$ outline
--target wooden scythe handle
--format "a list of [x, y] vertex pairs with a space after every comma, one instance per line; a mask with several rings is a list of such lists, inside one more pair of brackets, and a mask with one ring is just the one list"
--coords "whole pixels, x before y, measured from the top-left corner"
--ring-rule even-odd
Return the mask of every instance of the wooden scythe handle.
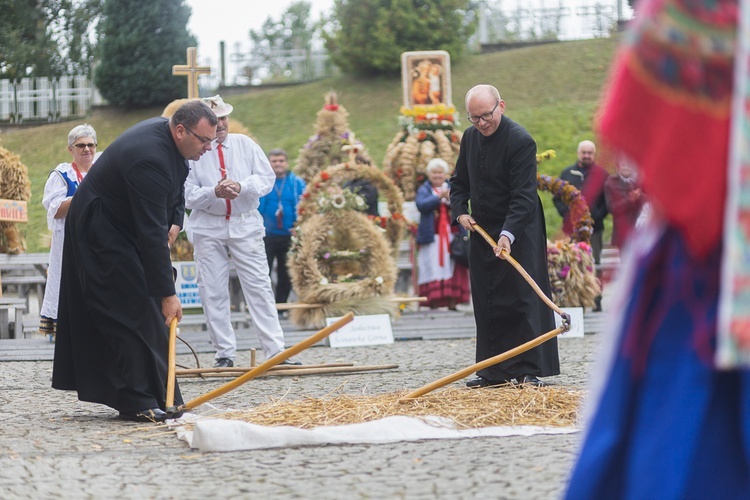
[[[524, 269], [507, 251], [503, 251], [503, 258], [509, 262], [524, 278], [539, 296], [550, 308], [561, 316], [563, 320], [563, 325], [519, 346], [470, 366], [422, 387], [399, 399], [399, 403], [405, 403], [446, 385], [466, 377], [472, 373], [504, 361], [525, 352], [570, 329], [570, 316], [563, 311], [548, 298]], [[498, 245], [480, 225], [474, 223], [473, 228], [495, 249]]]
[[[505, 249], [502, 254], [504, 259], [508, 261], [521, 275], [548, 307], [549, 307], [563, 318], [563, 324], [568, 326], [563, 331], [569, 330], [570, 316], [561, 309], [549, 299], [525, 270]], [[474, 224], [474, 229], [491, 245], [493, 249], [497, 247], [497, 244], [482, 227], [477, 224]]]
[[166, 408], [167, 413], [176, 413], [176, 409], [174, 406], [175, 382], [176, 374], [176, 341], [177, 335], [176, 331], [178, 322], [177, 317], [174, 317], [170, 324], [168, 350], [168, 368], [166, 394]]
[[446, 385], [466, 377], [472, 373], [504, 361], [529, 350], [566, 331], [561, 327], [550, 331], [538, 337], [519, 346], [470, 366], [422, 387], [406, 395], [398, 400], [399, 403], [405, 403]]
[[274, 366], [308, 348], [323, 339], [327, 337], [335, 331], [352, 321], [354, 317], [354, 313], [350, 312], [336, 322], [322, 329], [308, 338], [285, 350], [228, 383], [186, 403], [179, 408], [181, 410], [191, 410], [202, 404], [226, 393], [236, 388], [254, 378], [262, 374]]

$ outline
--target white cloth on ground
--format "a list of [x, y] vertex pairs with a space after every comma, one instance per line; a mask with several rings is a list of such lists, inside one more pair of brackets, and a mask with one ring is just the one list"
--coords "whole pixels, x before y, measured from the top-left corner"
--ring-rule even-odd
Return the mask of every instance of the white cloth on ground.
[[[371, 443], [375, 444], [434, 439], [451, 439], [481, 437], [527, 436], [538, 434], [566, 434], [579, 431], [572, 427], [509, 426], [468, 429], [455, 429], [449, 420], [438, 417], [419, 418], [402, 416], [394, 416], [363, 423], [320, 427], [308, 430], [287, 426], [263, 426], [232, 419], [209, 418], [188, 414], [181, 419], [169, 423], [176, 429], [178, 438], [187, 442], [191, 448], [206, 452], [250, 450], [311, 445]], [[195, 422], [193, 429], [180, 424], [189, 421]]]

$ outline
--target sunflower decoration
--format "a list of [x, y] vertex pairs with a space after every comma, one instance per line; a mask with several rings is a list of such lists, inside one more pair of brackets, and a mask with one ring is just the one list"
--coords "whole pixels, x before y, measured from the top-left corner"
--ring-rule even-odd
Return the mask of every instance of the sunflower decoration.
[[[592, 250], [589, 243], [593, 228], [593, 222], [587, 205], [579, 190], [569, 183], [556, 177], [537, 173], [537, 186], [539, 190], [549, 192], [560, 199], [568, 205], [574, 229], [573, 234], [568, 241], [547, 242], [547, 253], [548, 271], [551, 285], [552, 301], [562, 307], [594, 307], [595, 298], [601, 294], [601, 284], [597, 278]], [[557, 157], [553, 149], [537, 154], [537, 163]]]
[[[316, 174], [330, 166], [339, 164], [347, 160], [348, 153], [345, 148], [350, 144], [353, 134], [349, 128], [348, 120], [349, 112], [338, 102], [336, 93], [332, 91], [325, 95], [325, 103], [322, 109], [316, 114], [315, 135], [311, 136], [304, 147], [300, 149], [294, 171], [308, 183], [314, 178]], [[363, 163], [373, 163], [363, 143], [357, 140], [358, 155]]]
[[[318, 173], [309, 183], [297, 207], [299, 225], [309, 216], [334, 207], [335, 200], [331, 197], [331, 193], [335, 193], [341, 190], [340, 186], [350, 181], [362, 179], [374, 185], [378, 190], [380, 196], [386, 200], [387, 208], [390, 215], [376, 217], [366, 216], [372, 224], [378, 226], [385, 235], [391, 246], [391, 252], [395, 258], [398, 252], [400, 242], [410, 228], [410, 224], [402, 213], [404, 201], [400, 191], [393, 182], [382, 172], [376, 168], [361, 162], [359, 154], [355, 149], [356, 159], [330, 167]], [[348, 202], [343, 200], [339, 203], [345, 203], [346, 207], [362, 212], [365, 208], [359, 195], [351, 199], [352, 193], [348, 190], [343, 190], [342, 198], [350, 197]]]
[[[403, 202], [400, 191], [384, 174], [374, 167], [357, 161], [356, 149], [349, 149], [350, 161], [330, 167], [316, 174], [307, 187], [297, 207], [298, 217], [288, 259], [289, 272], [295, 292], [302, 302], [321, 305], [314, 309], [292, 309], [290, 317], [295, 324], [305, 327], [323, 327], [326, 317], [340, 316], [350, 311], [360, 314], [389, 314], [395, 317], [399, 311], [397, 302], [392, 301], [398, 272], [395, 259], [399, 241], [407, 229], [406, 221], [400, 213]], [[366, 204], [362, 197], [342, 186], [355, 179], [363, 179], [375, 185], [387, 201], [390, 217], [378, 218], [387, 221], [381, 225], [363, 213]]]
[[406, 201], [414, 201], [417, 187], [426, 179], [425, 168], [430, 160], [436, 157], [442, 158], [450, 165], [454, 165], [458, 154], [462, 133], [455, 128], [459, 125], [457, 120], [455, 107], [441, 104], [425, 106], [418, 105], [411, 108], [401, 107], [399, 122], [401, 129], [388, 147], [383, 162], [383, 170], [401, 190]]

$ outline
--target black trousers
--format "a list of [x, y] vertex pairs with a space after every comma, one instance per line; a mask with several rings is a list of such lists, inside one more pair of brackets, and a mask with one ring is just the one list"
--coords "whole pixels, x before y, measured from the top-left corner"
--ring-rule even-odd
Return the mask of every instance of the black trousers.
[[273, 268], [273, 263], [276, 259], [277, 271], [277, 283], [275, 291], [275, 299], [276, 303], [286, 303], [291, 290], [291, 282], [286, 263], [287, 254], [291, 245], [291, 236], [287, 236], [267, 235], [264, 239], [269, 268], [270, 272]]

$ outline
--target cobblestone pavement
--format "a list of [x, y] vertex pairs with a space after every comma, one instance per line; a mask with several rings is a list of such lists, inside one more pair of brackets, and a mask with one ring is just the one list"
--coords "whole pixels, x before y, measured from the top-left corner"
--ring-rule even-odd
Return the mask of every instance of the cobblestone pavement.
[[[155, 432], [156, 426], [119, 421], [115, 411], [100, 405], [78, 402], [75, 393], [51, 390], [51, 361], [8, 361], [0, 363], [0, 498], [202, 498], [206, 497], [269, 498], [488, 498], [547, 499], [561, 496], [582, 434], [429, 441], [372, 445], [343, 445], [222, 453], [198, 453], [168, 432]], [[339, 349], [313, 347], [296, 357], [305, 364], [343, 361], [364, 364], [399, 364], [398, 370], [339, 375], [262, 378], [250, 382], [210, 403], [220, 408], [248, 408], [273, 398], [319, 397], [338, 389], [350, 393], [379, 394], [406, 389], [414, 389], [472, 364], [475, 345], [474, 338], [402, 341], [390, 345]], [[562, 376], [547, 378], [548, 382], [583, 389], [601, 334], [597, 333], [580, 338], [560, 340]], [[221, 385], [226, 379], [199, 380], [179, 379], [186, 401]], [[211, 366], [211, 353], [200, 353], [201, 365]], [[179, 355], [177, 364], [194, 365], [190, 356]], [[241, 363], [250, 364], [248, 350], [238, 354], [249, 358]]]

